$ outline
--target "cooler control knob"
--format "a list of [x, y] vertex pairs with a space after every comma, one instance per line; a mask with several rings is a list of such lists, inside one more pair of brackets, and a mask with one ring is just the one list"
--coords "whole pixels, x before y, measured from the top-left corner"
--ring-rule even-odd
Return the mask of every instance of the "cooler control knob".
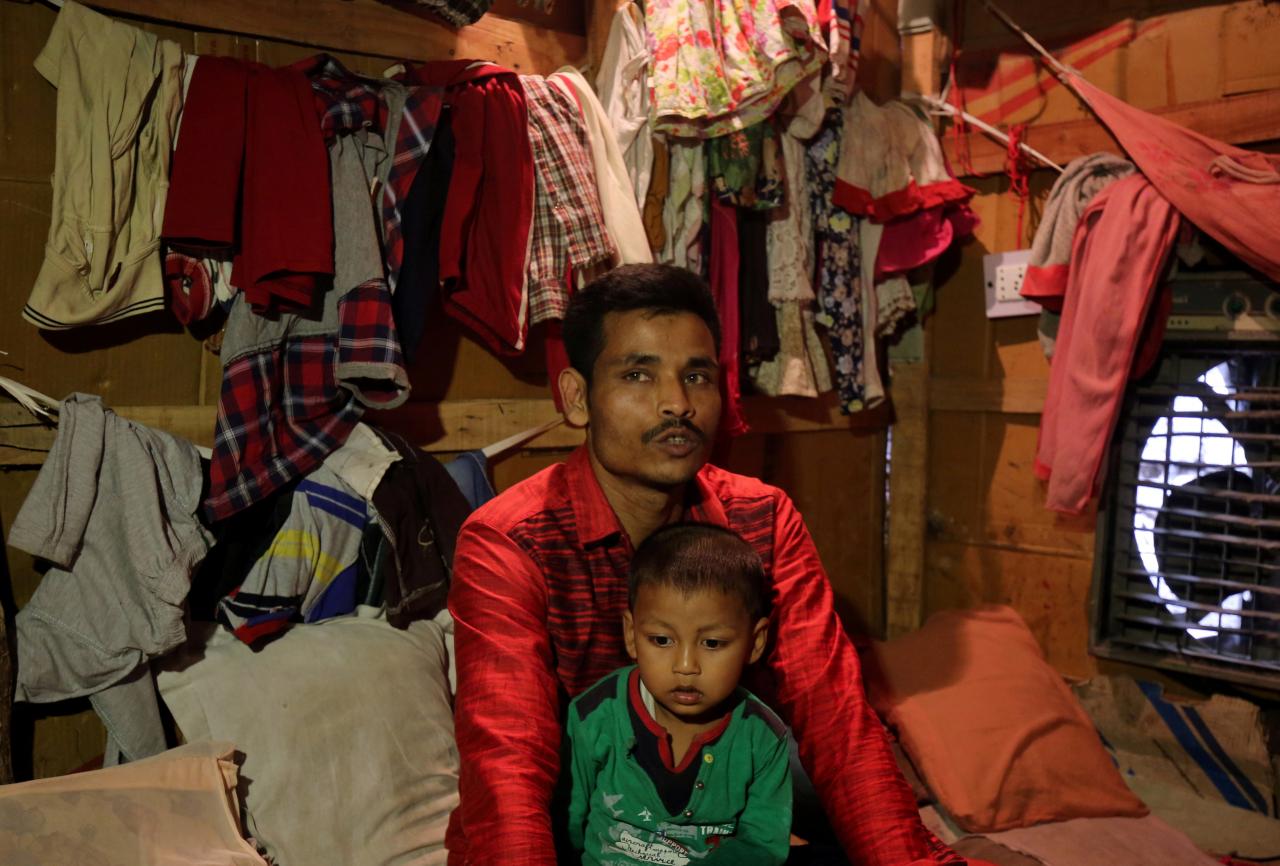
[[1251, 305], [1249, 299], [1244, 295], [1238, 292], [1234, 292], [1225, 299], [1223, 303], [1223, 311], [1228, 318], [1235, 319], [1250, 312]]
[[1274, 321], [1280, 322], [1280, 291], [1272, 291], [1268, 297], [1265, 307], [1265, 311], [1268, 317]]

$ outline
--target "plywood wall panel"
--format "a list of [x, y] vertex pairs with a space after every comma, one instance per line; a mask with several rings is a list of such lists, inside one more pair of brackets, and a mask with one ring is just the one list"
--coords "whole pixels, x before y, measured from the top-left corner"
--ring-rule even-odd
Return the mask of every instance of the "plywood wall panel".
[[1097, 666], [1087, 651], [1088, 617], [1088, 599], [1092, 568], [1090, 560], [955, 543], [934, 543], [928, 550], [930, 580], [926, 586], [925, 605], [927, 614], [946, 609], [973, 607], [980, 604], [1004, 604], [1013, 607], [1027, 623], [1052, 665], [1067, 676], [1086, 677], [1095, 672]]
[[838, 607], [847, 627], [857, 633], [879, 636], [884, 633], [883, 560], [883, 522], [885, 443], [883, 431], [854, 432], [832, 431], [789, 435], [748, 435], [734, 442], [724, 465], [737, 472], [758, 477], [787, 491], [805, 519], [836, 594]]

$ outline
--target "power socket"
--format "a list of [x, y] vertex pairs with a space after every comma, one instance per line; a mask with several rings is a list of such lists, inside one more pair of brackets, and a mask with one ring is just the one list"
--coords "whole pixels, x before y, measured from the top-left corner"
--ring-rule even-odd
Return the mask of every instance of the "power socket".
[[983, 256], [983, 277], [986, 314], [988, 318], [997, 318], [1039, 314], [1041, 307], [1034, 302], [1023, 299], [1020, 292], [1027, 270], [1027, 263], [1030, 257], [1030, 250], [1017, 250]]
[[997, 303], [1018, 302], [1023, 300], [1020, 290], [1027, 271], [1027, 264], [1002, 264], [996, 267], [995, 276], [995, 299]]

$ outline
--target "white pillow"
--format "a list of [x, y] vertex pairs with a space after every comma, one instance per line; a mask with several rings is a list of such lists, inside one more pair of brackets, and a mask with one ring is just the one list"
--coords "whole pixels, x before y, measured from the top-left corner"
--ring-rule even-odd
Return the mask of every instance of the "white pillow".
[[240, 780], [250, 831], [279, 866], [368, 866], [445, 863], [444, 836], [450, 813], [457, 803], [458, 759], [454, 737], [444, 632], [438, 622], [415, 622], [406, 630], [393, 629], [375, 608], [361, 607], [354, 616], [294, 627], [255, 652], [221, 628], [193, 629], [187, 647], [155, 663], [160, 693], [187, 741], [229, 740], [244, 754]]

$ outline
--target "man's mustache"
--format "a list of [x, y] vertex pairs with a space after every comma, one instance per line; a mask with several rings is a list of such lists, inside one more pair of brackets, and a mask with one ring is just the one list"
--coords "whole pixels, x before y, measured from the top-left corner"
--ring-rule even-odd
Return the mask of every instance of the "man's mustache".
[[683, 428], [696, 437], [699, 442], [704, 442], [706, 438], [704, 432], [691, 421], [680, 418], [671, 418], [642, 434], [642, 444], [647, 444], [671, 429]]

